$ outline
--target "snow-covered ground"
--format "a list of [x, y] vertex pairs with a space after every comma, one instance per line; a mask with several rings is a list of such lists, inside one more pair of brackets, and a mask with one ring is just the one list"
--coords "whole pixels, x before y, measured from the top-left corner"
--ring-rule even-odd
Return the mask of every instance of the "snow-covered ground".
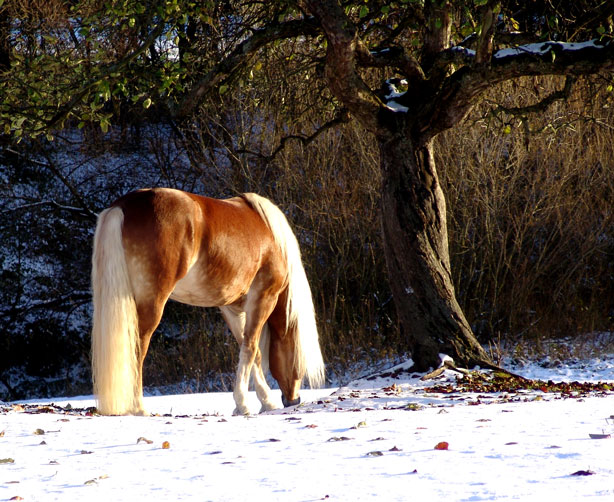
[[[439, 379], [423, 382], [402, 366], [384, 376], [358, 380], [342, 388], [303, 391], [304, 404], [293, 410], [282, 410], [246, 417], [231, 416], [234, 405], [231, 394], [219, 393], [148, 397], [145, 401], [153, 417], [99, 417], [77, 410], [95, 405], [91, 397], [51, 400], [27, 404], [0, 404], [0, 500], [51, 501], [88, 500], [136, 501], [141, 500], [272, 500], [295, 501], [334, 500], [438, 500], [461, 501], [500, 500], [541, 500], [574, 501], [584, 498], [614, 500], [614, 438], [593, 439], [590, 435], [614, 434], [614, 394], [565, 397], [555, 393], [525, 392], [488, 395], [431, 392], [428, 388], [454, 382], [457, 375], [447, 370]], [[614, 381], [614, 364], [597, 362], [572, 369], [525, 366], [523, 375], [542, 378]], [[257, 411], [258, 403], [252, 394], [252, 408]], [[61, 410], [69, 403], [74, 410]]]

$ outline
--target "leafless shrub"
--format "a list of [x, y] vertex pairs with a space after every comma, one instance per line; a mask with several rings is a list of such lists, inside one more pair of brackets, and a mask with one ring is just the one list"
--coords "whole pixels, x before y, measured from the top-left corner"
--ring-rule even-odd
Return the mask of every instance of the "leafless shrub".
[[[449, 204], [451, 252], [456, 285], [465, 310], [483, 341], [500, 334], [548, 337], [611, 329], [613, 308], [612, 256], [614, 240], [614, 222], [612, 210], [614, 151], [612, 140], [611, 92], [605, 89], [599, 94], [595, 82], [581, 81], [567, 102], [557, 103], [537, 116], [519, 117], [501, 112], [492, 120], [493, 104], [520, 97], [528, 105], [562, 82], [553, 79], [545, 83], [526, 78], [523, 82], [501, 86], [464, 126], [440, 137], [438, 152]], [[591, 106], [586, 107], [587, 95], [595, 96]]]

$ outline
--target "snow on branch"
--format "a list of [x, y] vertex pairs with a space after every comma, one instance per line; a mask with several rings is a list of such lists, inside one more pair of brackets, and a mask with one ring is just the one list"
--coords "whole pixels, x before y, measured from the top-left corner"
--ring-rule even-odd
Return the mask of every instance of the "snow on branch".
[[573, 52], [591, 48], [598, 49], [603, 49], [607, 45], [597, 40], [591, 40], [583, 43], [572, 43], [551, 41], [536, 43], [532, 43], [511, 48], [501, 49], [493, 54], [493, 59], [497, 60], [524, 55], [543, 56], [552, 52], [556, 53], [561, 52]]
[[[531, 56], [542, 58], [551, 54], [557, 55], [564, 53], [572, 54], [581, 51], [598, 50], [602, 50], [611, 46], [611, 45], [596, 39], [579, 43], [550, 41], [531, 43], [501, 49], [493, 53], [492, 62], [501, 63], [519, 57]], [[476, 62], [476, 51], [468, 48], [464, 44], [460, 44], [442, 52], [442, 61], [470, 64]]]
[[[463, 119], [482, 94], [494, 85], [511, 79], [526, 76], [566, 75], [573, 76], [593, 74], [614, 69], [614, 43], [591, 40], [582, 43], [556, 42], [552, 41], [528, 44], [496, 51], [488, 64], [477, 64], [473, 51], [460, 46], [449, 49], [441, 57], [440, 64], [456, 62], [462, 65], [446, 78], [439, 93], [441, 100], [425, 118], [422, 130], [429, 131], [428, 137], [432, 137], [456, 124]], [[564, 95], [555, 94], [550, 99], [565, 99]], [[537, 107], [547, 106], [549, 99]], [[572, 80], [568, 80], [566, 87], [571, 86]], [[529, 113], [529, 109], [519, 110]]]
[[407, 93], [402, 91], [401, 91], [399, 86], [407, 86], [408, 82], [404, 79], [393, 78], [385, 81], [380, 91], [383, 101], [388, 109], [394, 112], [409, 112], [409, 108], [399, 103], [399, 98], [401, 98]]

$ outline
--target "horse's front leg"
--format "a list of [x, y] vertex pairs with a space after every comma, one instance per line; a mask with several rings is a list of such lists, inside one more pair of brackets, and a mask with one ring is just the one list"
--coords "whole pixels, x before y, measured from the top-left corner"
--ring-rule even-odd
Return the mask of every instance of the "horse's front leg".
[[[252, 375], [257, 396], [261, 404], [260, 413], [273, 410], [278, 408], [278, 406], [274, 404], [271, 398], [271, 390], [266, 380], [262, 366], [262, 354], [264, 350], [268, 350], [268, 344], [266, 344], [264, 348], [261, 340], [260, 347], [257, 353], [252, 369]], [[268, 337], [267, 326], [264, 327], [262, 334], [262, 338]]]
[[241, 345], [238, 365], [233, 394], [236, 406], [233, 415], [249, 415], [249, 409], [247, 403], [247, 397], [249, 385], [249, 379], [258, 348], [252, 343], [246, 343], [245, 337]]
[[261, 355], [259, 347], [261, 336], [265, 327], [266, 321], [270, 315], [277, 301], [277, 296], [268, 290], [260, 290], [256, 289], [249, 292], [245, 308], [245, 323], [241, 346], [234, 390], [234, 396], [236, 407], [234, 411], [234, 415], [245, 415], [250, 413], [247, 404], [247, 396], [250, 376], [253, 372], [256, 391], [262, 406], [261, 412], [276, 408], [270, 398], [270, 390], [265, 380], [261, 366]]

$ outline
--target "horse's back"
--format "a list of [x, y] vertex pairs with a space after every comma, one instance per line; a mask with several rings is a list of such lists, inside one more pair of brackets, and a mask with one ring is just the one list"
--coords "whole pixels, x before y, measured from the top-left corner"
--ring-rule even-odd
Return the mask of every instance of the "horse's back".
[[141, 294], [148, 295], [147, 290], [156, 290], [161, 295], [185, 303], [201, 306], [219, 306], [236, 302], [247, 293], [265, 258], [275, 251], [274, 243], [266, 224], [241, 196], [224, 200], [213, 199], [173, 189], [155, 188], [135, 191], [119, 199], [114, 205], [121, 207], [124, 213], [123, 241], [133, 281], [142, 285]]

